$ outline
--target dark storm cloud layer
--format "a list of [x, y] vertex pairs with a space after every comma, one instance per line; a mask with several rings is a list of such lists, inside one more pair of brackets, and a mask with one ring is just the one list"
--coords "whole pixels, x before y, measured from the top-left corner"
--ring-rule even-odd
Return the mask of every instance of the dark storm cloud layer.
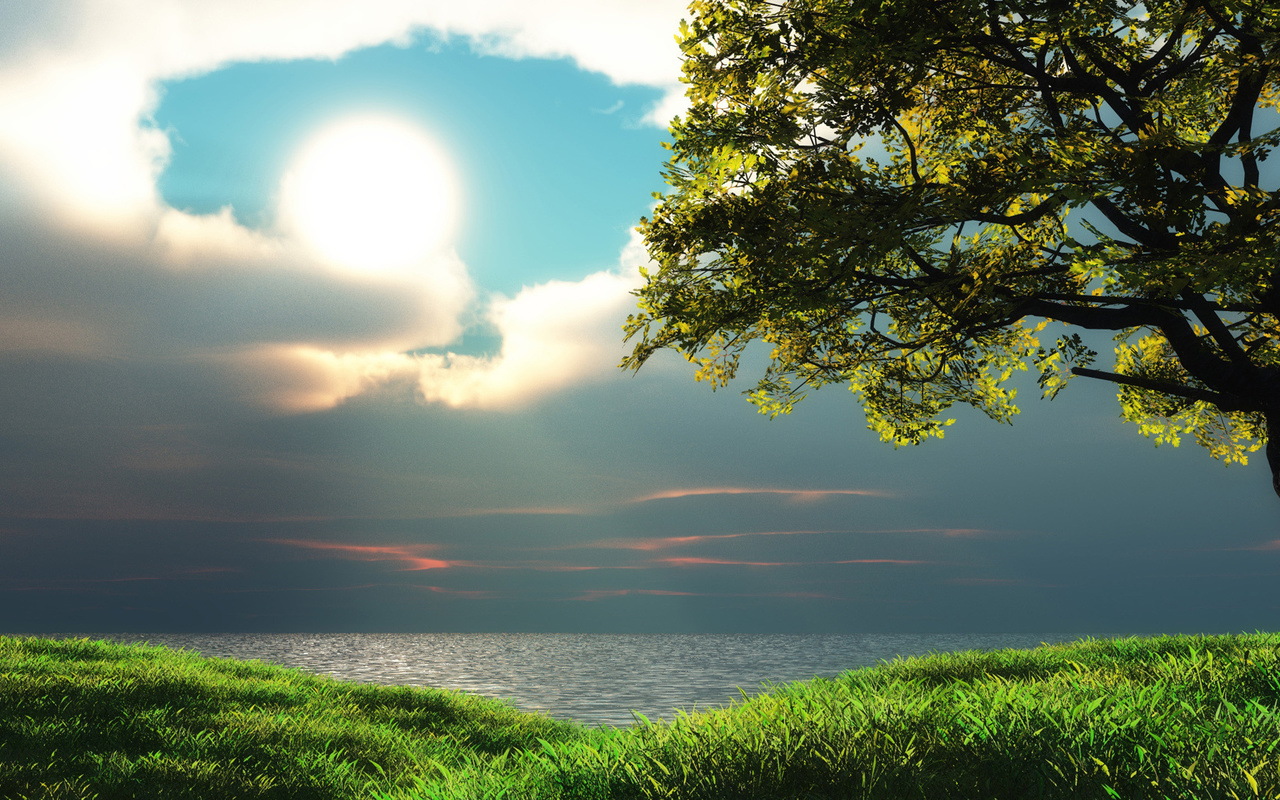
[[[254, 440], [280, 458], [246, 479], [230, 469], [198, 471], [150, 498], [156, 509], [196, 501], [206, 510], [285, 509], [313, 519], [218, 522], [7, 519], [1, 525], [3, 608], [0, 629], [31, 632], [64, 630], [461, 631], [1009, 631], [1045, 629], [1233, 632], [1274, 627], [1277, 607], [1271, 593], [1280, 554], [1243, 469], [1224, 470], [1193, 451], [1156, 451], [1108, 418], [1106, 429], [1077, 401], [1033, 406], [1013, 429], [969, 417], [933, 446], [893, 452], [860, 428], [834, 392], [810, 399], [810, 415], [771, 423], [736, 406], [694, 440], [681, 423], [617, 387], [600, 387], [578, 401], [516, 414], [510, 427], [526, 431], [523, 440], [489, 428], [473, 413], [406, 408], [400, 448], [360, 435], [381, 414], [374, 404], [357, 404], [326, 414], [237, 421], [221, 431]], [[574, 510], [611, 496], [610, 508], [589, 513], [483, 514], [397, 519], [353, 518], [379, 504], [379, 484], [405, 460], [417, 462], [423, 506], [488, 502], [511, 509], [535, 499]], [[863, 474], [872, 495], [829, 495], [806, 501], [775, 493], [700, 494], [699, 476], [715, 487], [761, 486], [783, 466], [802, 486], [834, 471]], [[435, 476], [413, 449], [445, 452], [454, 437], [475, 443], [471, 467], [454, 463]], [[714, 410], [720, 396], [675, 383], [670, 403], [697, 419]], [[635, 429], [605, 432], [609, 412], [630, 414]], [[1080, 469], [1098, 450], [1109, 453], [1106, 468]], [[382, 488], [404, 513], [403, 485]], [[555, 487], [539, 486], [539, 472], [559, 472]], [[125, 471], [121, 488], [145, 482]], [[640, 496], [665, 493], [686, 495], [635, 502]], [[1222, 498], [1240, 513], [1223, 520]], [[608, 457], [633, 452], [630, 465]], [[469, 471], [480, 485], [465, 493]]]
[[[0, 317], [11, 335], [0, 343], [0, 352], [65, 352], [106, 356], [169, 357], [258, 343], [305, 342], [319, 346], [374, 346], [390, 340], [413, 340], [412, 333], [440, 327], [447, 335], [435, 334], [436, 341], [447, 340], [451, 325], [440, 326], [426, 316], [422, 295], [405, 291], [403, 284], [356, 279], [349, 275], [306, 268], [299, 255], [279, 248], [253, 253], [248, 245], [232, 255], [212, 250], [176, 257], [161, 243], [141, 245], [145, 232], [117, 244], [61, 224], [37, 209], [0, 218], [0, 237], [5, 243], [0, 281]], [[85, 341], [49, 336], [64, 323]]]
[[1030, 630], [1234, 631], [1273, 627], [1278, 610], [1269, 589], [1280, 566], [1262, 467], [1224, 469], [1191, 448], [1156, 450], [1115, 417], [1112, 397], [1078, 384], [1053, 403], [1032, 402], [1011, 427], [965, 413], [943, 441], [894, 451], [866, 430], [847, 392], [831, 389], [809, 398], [792, 417], [769, 422], [736, 396], [708, 392], [677, 371], [582, 389], [552, 402], [505, 414], [419, 406], [406, 398], [362, 397], [322, 414], [280, 415], [244, 407], [198, 367], [65, 357], [35, 360], [10, 356], [0, 362], [0, 504], [8, 518], [0, 523], [0, 630], [151, 630], [678, 630], [1003, 631]]

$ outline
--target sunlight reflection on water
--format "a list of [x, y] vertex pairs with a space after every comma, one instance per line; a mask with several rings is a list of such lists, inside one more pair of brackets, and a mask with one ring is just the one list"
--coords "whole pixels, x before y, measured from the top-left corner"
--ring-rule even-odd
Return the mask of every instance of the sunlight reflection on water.
[[83, 637], [195, 650], [206, 657], [257, 659], [345, 680], [382, 684], [461, 689], [488, 697], [509, 698], [518, 708], [593, 725], [627, 726], [633, 723], [633, 708], [653, 720], [675, 718], [674, 709], [701, 710], [742, 698], [737, 686], [754, 696], [764, 684], [805, 680], [878, 664], [880, 659], [976, 649], [1033, 648], [1042, 643], [1071, 642], [1085, 637], [1110, 638], [1125, 634], [989, 634], [947, 635], [915, 634], [465, 634], [45, 634], [49, 638]]

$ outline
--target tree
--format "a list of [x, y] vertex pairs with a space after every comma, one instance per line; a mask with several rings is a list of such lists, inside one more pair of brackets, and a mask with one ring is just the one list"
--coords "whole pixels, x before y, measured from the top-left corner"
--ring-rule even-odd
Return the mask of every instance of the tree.
[[[679, 36], [691, 109], [672, 124], [667, 193], [639, 229], [658, 268], [648, 272], [624, 331], [639, 340], [621, 366], [637, 370], [658, 349], [674, 349], [698, 365], [697, 378], [721, 387], [734, 375], [744, 348], [755, 339], [771, 345], [771, 362], [749, 398], [766, 414], [788, 413], [809, 389], [846, 382], [864, 406], [870, 427], [896, 446], [944, 435], [946, 408], [964, 402], [1005, 423], [1018, 411], [1006, 382], [1015, 370], [1037, 369], [1044, 395], [1052, 399], [1075, 374], [1116, 383], [1123, 415], [1159, 444], [1191, 436], [1219, 460], [1242, 463], [1265, 443], [1276, 492], [1280, 495], [1280, 194], [1263, 188], [1263, 162], [1280, 141], [1275, 108], [1280, 97], [1280, 6], [1263, 1], [869, 0], [696, 0]], [[1075, 332], [1043, 348], [1037, 336], [1050, 320], [1085, 329], [1115, 331], [1115, 371], [1090, 368], [1095, 354]]]

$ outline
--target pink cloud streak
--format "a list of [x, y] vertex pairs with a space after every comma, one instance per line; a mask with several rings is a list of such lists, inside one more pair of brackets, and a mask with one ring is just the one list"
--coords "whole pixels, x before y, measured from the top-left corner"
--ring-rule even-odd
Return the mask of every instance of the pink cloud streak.
[[765, 566], [796, 566], [871, 563], [916, 564], [937, 563], [930, 561], [887, 559], [861, 559], [813, 562], [761, 562], [730, 560], [695, 557], [672, 557], [670, 558], [656, 559], [653, 563], [675, 566], [716, 565]]
[[442, 518], [509, 515], [583, 515], [589, 513], [588, 509], [568, 506], [564, 507], [523, 507], [501, 508], [484, 508], [459, 510], [430, 515], [434, 518]]
[[412, 588], [436, 593], [473, 599], [489, 599], [501, 596], [495, 592], [479, 590], [459, 590], [451, 589], [430, 585], [414, 586]]
[[650, 551], [716, 540], [756, 536], [777, 536], [839, 534], [933, 533], [937, 533], [946, 536], [970, 536], [993, 533], [984, 529], [967, 529], [932, 528], [922, 529], [859, 530], [851, 529], [764, 531], [752, 531], [724, 534], [695, 535], [676, 537], [655, 537], [636, 539], [610, 539], [580, 544], [558, 549], [599, 548]]
[[447, 568], [453, 565], [449, 561], [427, 558], [414, 554], [413, 550], [435, 549], [433, 545], [387, 546], [356, 545], [308, 540], [284, 539], [266, 539], [261, 541], [314, 550], [335, 551], [353, 560], [368, 561], [395, 561], [410, 565], [399, 571], [410, 571]]
[[928, 564], [937, 563], [932, 561], [912, 560], [886, 559], [854, 559], [852, 560], [843, 560], [828, 562], [820, 562], [818, 563], [836, 564], [875, 563], [912, 564]]
[[394, 587], [403, 586], [403, 584], [383, 583], [372, 583], [368, 584], [337, 586], [302, 587], [263, 587], [230, 589], [218, 590], [226, 594], [297, 592], [331, 592], [386, 587]]
[[696, 557], [674, 557], [670, 558], [657, 559], [654, 563], [666, 564], [674, 566], [709, 565], [731, 565], [754, 566], [792, 566], [799, 565], [803, 562], [758, 562], [727, 560]]
[[1248, 547], [1228, 548], [1208, 548], [1209, 550], [1220, 551], [1263, 551], [1280, 550], [1280, 539], [1275, 539], [1262, 544]]
[[752, 593], [705, 593], [634, 589], [622, 589], [620, 590], [587, 590], [584, 594], [565, 599], [569, 601], [594, 601], [602, 599], [632, 595], [680, 596], [694, 597], [743, 597], [766, 598], [821, 599], [843, 600], [847, 598], [811, 592]]
[[587, 590], [582, 595], [566, 599], [572, 601], [592, 601], [606, 598], [630, 595], [682, 596], [704, 596], [697, 593], [660, 590], [626, 589], [619, 590]]
[[723, 534], [695, 535], [679, 537], [659, 537], [629, 540], [623, 539], [612, 539], [578, 545], [576, 547], [623, 549], [649, 551], [707, 541], [752, 536], [777, 536], [815, 534], [846, 533], [851, 531], [828, 530], [797, 530], [793, 531], [770, 531]]
[[633, 499], [631, 503], [640, 503], [663, 499], [674, 499], [693, 496], [753, 494], [775, 494], [789, 496], [799, 500], [807, 501], [820, 499], [829, 496], [847, 495], [862, 496], [885, 497], [886, 493], [874, 490], [811, 490], [768, 488], [722, 487], [694, 487], [696, 488], [672, 489], [641, 496]]
[[452, 561], [449, 566], [457, 568], [488, 569], [526, 569], [538, 571], [566, 572], [623, 569], [641, 569], [645, 567], [633, 565], [589, 565], [571, 564], [562, 562], [528, 561], [490, 562], [482, 561]]

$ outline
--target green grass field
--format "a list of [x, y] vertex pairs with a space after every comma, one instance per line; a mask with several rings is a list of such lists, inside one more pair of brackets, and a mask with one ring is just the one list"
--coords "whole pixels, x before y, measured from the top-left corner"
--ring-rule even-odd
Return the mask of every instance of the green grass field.
[[624, 729], [591, 728], [518, 711], [507, 704], [454, 692], [347, 683], [262, 663], [202, 658], [190, 652], [80, 640], [0, 637], [0, 798], [331, 798], [487, 800], [501, 798], [817, 798], [1021, 800], [1025, 798], [1280, 798], [1280, 634], [1257, 634], [1093, 640], [1030, 650], [977, 651], [899, 660], [825, 679], [772, 687], [768, 693], [722, 709]]

